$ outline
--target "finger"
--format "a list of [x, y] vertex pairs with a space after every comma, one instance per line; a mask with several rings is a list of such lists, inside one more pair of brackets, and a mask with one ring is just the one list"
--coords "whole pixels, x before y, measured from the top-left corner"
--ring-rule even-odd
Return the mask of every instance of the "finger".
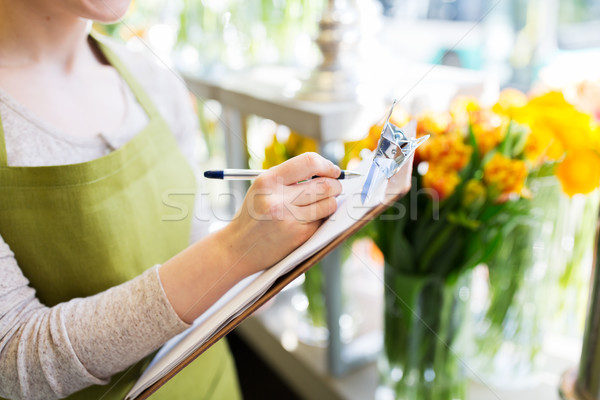
[[305, 206], [319, 201], [329, 197], [334, 197], [340, 194], [342, 190], [342, 185], [338, 180], [329, 178], [316, 178], [296, 185], [292, 185], [288, 187], [292, 197], [291, 204], [298, 206]]
[[296, 207], [294, 214], [298, 219], [300, 221], [304, 223], [309, 223], [320, 220], [334, 213], [337, 208], [337, 203], [335, 197], [329, 197], [324, 199], [306, 206]]
[[283, 179], [283, 183], [287, 185], [294, 184], [301, 181], [310, 179], [316, 175], [323, 177], [336, 178], [340, 176], [341, 172], [340, 168], [335, 165], [330, 161], [321, 156], [316, 153], [308, 152], [288, 160], [281, 164], [270, 169], [270, 172], [274, 175]]

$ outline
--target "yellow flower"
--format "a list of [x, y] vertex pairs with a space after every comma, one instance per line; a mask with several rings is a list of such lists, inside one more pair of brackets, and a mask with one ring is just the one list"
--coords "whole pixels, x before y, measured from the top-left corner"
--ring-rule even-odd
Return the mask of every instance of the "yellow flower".
[[529, 135], [525, 146], [524, 153], [527, 159], [537, 165], [538, 165], [546, 161], [558, 161], [564, 154], [564, 148], [562, 144], [555, 136], [553, 130], [542, 123], [537, 123], [530, 127], [531, 131]]
[[563, 191], [570, 196], [577, 194], [586, 194], [597, 188], [600, 182], [600, 156], [596, 152], [586, 149], [572, 151], [568, 153], [565, 158], [558, 166], [556, 170], [556, 174], [562, 185]]
[[291, 131], [286, 142], [284, 144], [288, 153], [289, 157], [293, 157], [301, 154], [307, 152], [316, 152], [318, 147], [316, 141], [310, 138], [301, 135], [294, 131]]
[[463, 198], [462, 202], [464, 206], [469, 207], [478, 207], [482, 206], [485, 202], [486, 196], [486, 189], [480, 180], [475, 179], [471, 179], [465, 184]]
[[558, 161], [564, 157], [565, 152], [575, 150], [589, 149], [600, 150], [600, 132], [597, 124], [591, 116], [580, 111], [566, 100], [561, 92], [552, 91], [533, 98], [521, 110], [516, 120], [529, 126], [531, 133], [528, 138], [525, 149], [525, 154], [528, 159], [537, 163], [548, 161]]
[[432, 165], [430, 164], [428, 169], [422, 179], [423, 187], [434, 190], [438, 194], [440, 201], [451, 195], [460, 181], [459, 175], [456, 171], [440, 166]]
[[548, 92], [547, 93], [531, 98], [527, 104], [519, 108], [513, 108], [511, 117], [516, 121], [523, 124], [530, 125], [534, 123], [546, 120], [547, 116], [557, 113], [563, 112], [570, 107], [570, 104], [566, 102], [561, 92]]
[[390, 118], [390, 123], [400, 128], [404, 126], [410, 121], [411, 117], [409, 113], [403, 108], [400, 106], [396, 106], [394, 109]]
[[339, 164], [341, 168], [346, 168], [349, 161], [353, 159], [358, 158], [360, 153], [362, 149], [374, 150], [377, 146], [378, 141], [380, 137], [383, 125], [372, 125], [366, 138], [356, 141], [350, 141], [344, 143], [344, 156]]
[[452, 102], [450, 106], [450, 114], [454, 123], [463, 129], [467, 127], [469, 123], [471, 118], [471, 114], [480, 111], [481, 107], [478, 101], [475, 97], [465, 96], [457, 96]]
[[504, 90], [500, 93], [499, 98], [496, 104], [492, 107], [492, 111], [498, 114], [506, 116], [513, 119], [515, 115], [519, 113], [522, 108], [527, 105], [528, 99], [526, 95], [520, 91], [516, 89], [509, 88]]
[[273, 141], [265, 150], [265, 159], [263, 162], [263, 168], [269, 168], [278, 165], [290, 158], [306, 152], [313, 152], [317, 151], [317, 142], [313, 139], [301, 135], [293, 131], [291, 131], [286, 141], [282, 143], [278, 141], [277, 136], [273, 134]]
[[571, 105], [569, 108], [561, 109], [548, 110], [548, 114], [542, 119], [532, 124], [532, 130], [541, 125], [545, 126], [548, 130], [552, 131], [555, 138], [560, 141], [563, 147], [568, 150], [588, 148], [591, 144], [592, 134], [594, 130], [593, 121], [591, 117], [578, 111]]
[[285, 147], [283, 144], [278, 141], [276, 135], [273, 135], [273, 140], [271, 144], [265, 150], [265, 158], [263, 162], [263, 168], [267, 169], [274, 166], [286, 161], [287, 157]]
[[560, 108], [571, 105], [567, 102], [562, 92], [558, 91], [549, 91], [540, 95], [533, 97], [527, 105], [532, 107], [547, 108]]
[[520, 195], [523, 193], [525, 181], [528, 173], [525, 163], [520, 160], [516, 160], [506, 157], [497, 152], [484, 166], [484, 181], [490, 188], [494, 194], [498, 197], [515, 193]]

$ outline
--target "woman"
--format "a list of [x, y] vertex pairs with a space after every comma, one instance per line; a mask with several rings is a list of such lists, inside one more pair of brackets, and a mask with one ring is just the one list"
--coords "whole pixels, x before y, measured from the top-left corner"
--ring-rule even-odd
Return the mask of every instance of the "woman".
[[[0, 398], [122, 398], [145, 366], [149, 356], [167, 340], [183, 330], [240, 279], [275, 263], [311, 236], [323, 218], [335, 211], [335, 197], [342, 188], [336, 180], [340, 169], [316, 154], [302, 155], [270, 170], [254, 182], [235, 218], [227, 227], [188, 246], [191, 214], [175, 215], [185, 208], [168, 206], [180, 203], [191, 209], [196, 178], [181, 150], [190, 153], [196, 123], [183, 86], [169, 72], [119, 46], [88, 36], [89, 20], [107, 22], [119, 19], [129, 6], [129, 0], [0, 0], [0, 255]], [[156, 393], [155, 398], [239, 398], [235, 372], [225, 342], [221, 341]], [[324, 178], [296, 184], [317, 174]]]

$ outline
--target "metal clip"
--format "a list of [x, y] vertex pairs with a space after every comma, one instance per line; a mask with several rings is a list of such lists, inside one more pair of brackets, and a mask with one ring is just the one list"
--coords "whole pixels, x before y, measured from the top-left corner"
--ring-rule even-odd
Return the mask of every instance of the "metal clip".
[[372, 188], [378, 185], [382, 177], [389, 179], [399, 170], [421, 144], [429, 138], [429, 135], [418, 138], [414, 138], [416, 135], [416, 121], [412, 121], [400, 128], [392, 124], [390, 120], [396, 101], [394, 101], [389, 114], [384, 125], [374, 156], [373, 162], [370, 169], [361, 193], [361, 200], [363, 204], [370, 198]]

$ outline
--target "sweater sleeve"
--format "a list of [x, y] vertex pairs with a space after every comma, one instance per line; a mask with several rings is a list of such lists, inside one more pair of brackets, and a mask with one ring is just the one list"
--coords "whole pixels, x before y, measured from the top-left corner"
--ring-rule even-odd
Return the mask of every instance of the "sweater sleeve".
[[0, 397], [15, 399], [46, 399], [61, 398], [91, 385], [106, 384], [110, 376], [121, 371], [155, 350], [170, 338], [190, 326], [179, 318], [169, 303], [160, 283], [157, 267], [151, 268], [141, 275], [116, 287], [87, 298], [78, 298], [49, 308], [40, 303], [7, 244], [0, 237]]

